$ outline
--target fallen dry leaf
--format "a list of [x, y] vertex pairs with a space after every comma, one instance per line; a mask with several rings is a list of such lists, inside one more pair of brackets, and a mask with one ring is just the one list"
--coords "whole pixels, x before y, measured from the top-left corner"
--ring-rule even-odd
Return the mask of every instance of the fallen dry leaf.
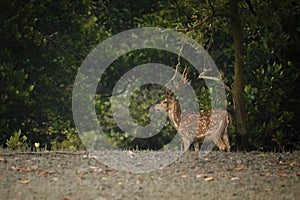
[[244, 168], [243, 164], [242, 166], [235, 168], [230, 168], [226, 170], [228, 171], [240, 171], [244, 169]]
[[60, 179], [56, 177], [55, 177], [50, 180], [52, 181], [58, 181]]
[[11, 166], [11, 169], [20, 171], [21, 170], [25, 169], [25, 167], [23, 166]]
[[234, 168], [235, 171], [240, 171], [244, 169], [244, 166], [242, 166], [238, 168]]
[[210, 181], [214, 180], [214, 177], [208, 177], [204, 179], [206, 181]]
[[20, 184], [28, 184], [32, 181], [30, 180], [22, 180], [18, 181]]
[[277, 175], [281, 177], [287, 177], [287, 174], [282, 173], [278, 172]]
[[11, 166], [11, 169], [16, 170], [19, 172], [28, 172], [33, 171], [38, 168], [37, 167], [37, 166], [30, 167], [20, 166]]
[[85, 174], [86, 176], [87, 172], [82, 172], [76, 177], [79, 179], [85, 179]]
[[185, 174], [180, 177], [182, 178], [187, 178], [187, 174], [186, 176]]
[[295, 173], [297, 174], [295, 175], [300, 176], [300, 171]]
[[197, 173], [196, 178], [205, 177], [207, 175], [203, 174], [198, 174]]
[[43, 171], [38, 171], [39, 176], [40, 175], [53, 174], [55, 173], [55, 171], [41, 170]]
[[200, 170], [200, 167], [198, 166], [196, 166], [194, 170], [196, 172]]
[[224, 173], [223, 171], [219, 173], [221, 177], [224, 177], [222, 178], [226, 177], [225, 171]]
[[3, 162], [7, 163], [5, 162], [7, 162], [6, 158], [0, 157], [0, 161]]
[[202, 161], [205, 162], [210, 162], [210, 159], [208, 158], [202, 158]]
[[267, 177], [271, 176], [271, 174], [269, 173], [263, 173], [261, 174], [260, 175], [260, 176]]
[[291, 166], [300, 167], [300, 163], [295, 161], [290, 161], [292, 162], [289, 162], [290, 167]]
[[41, 175], [45, 175], [49, 173], [48, 171], [39, 171], [38, 174]]
[[205, 170], [205, 173], [214, 173], [214, 171], [212, 170]]
[[273, 190], [270, 188], [263, 188], [262, 191], [269, 192]]

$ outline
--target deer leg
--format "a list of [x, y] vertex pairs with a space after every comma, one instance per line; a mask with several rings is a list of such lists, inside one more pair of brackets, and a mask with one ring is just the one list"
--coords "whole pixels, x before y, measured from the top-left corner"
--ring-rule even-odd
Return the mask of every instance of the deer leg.
[[221, 138], [219, 138], [216, 142], [214, 139], [215, 144], [217, 145], [220, 150], [224, 151], [225, 149], [225, 145]]
[[226, 129], [222, 136], [222, 139], [225, 145], [226, 151], [229, 152], [230, 152], [231, 147], [230, 146], [228, 134], [228, 129]]
[[190, 146], [190, 141], [186, 138], [183, 137], [182, 140], [183, 138], [184, 150], [184, 151], [188, 151]]
[[225, 149], [225, 145], [223, 141], [222, 140], [221, 136], [215, 137], [217, 136], [210, 136], [212, 135], [206, 137], [208, 137], [207, 141], [208, 140], [213, 141], [213, 142], [219, 149], [220, 150], [224, 151]]
[[195, 140], [194, 139], [193, 143], [196, 154], [197, 153], [199, 152], [199, 141]]
[[228, 112], [227, 115], [227, 125], [223, 136], [223, 140], [226, 146], [227, 153], [228, 152], [230, 152], [231, 148], [229, 140], [229, 135], [232, 124], [232, 118], [230, 114]]
[[226, 135], [223, 135], [222, 138], [224, 142], [226, 147], [225, 147], [227, 152], [230, 152], [231, 147], [230, 146], [229, 141], [227, 133]]

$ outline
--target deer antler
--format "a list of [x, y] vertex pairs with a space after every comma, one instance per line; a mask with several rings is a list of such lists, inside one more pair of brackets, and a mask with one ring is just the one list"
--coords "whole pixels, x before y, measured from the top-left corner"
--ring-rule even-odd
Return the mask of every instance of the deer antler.
[[[174, 83], [175, 89], [174, 93], [175, 92], [179, 91], [188, 81], [187, 77], [187, 73], [188, 69], [186, 66], [182, 74], [181, 79], [178, 85], [176, 85], [176, 82]], [[171, 83], [172, 80], [173, 82], [178, 72], [178, 65], [176, 68], [175, 74], [173, 76], [166, 84], [167, 85]], [[166, 87], [166, 92], [167, 94], [171, 92], [167, 92], [168, 89]]]
[[182, 85], [186, 84], [188, 82], [187, 75], [187, 67], [185, 67], [185, 68], [182, 75]]

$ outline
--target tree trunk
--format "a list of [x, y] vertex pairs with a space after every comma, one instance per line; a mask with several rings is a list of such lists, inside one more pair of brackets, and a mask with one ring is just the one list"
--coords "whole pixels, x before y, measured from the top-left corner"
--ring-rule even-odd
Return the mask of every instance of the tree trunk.
[[245, 107], [245, 103], [243, 94], [244, 90], [244, 75], [243, 52], [243, 37], [242, 28], [239, 11], [238, 6], [238, 0], [232, 0], [230, 3], [231, 25], [234, 45], [234, 54], [235, 58], [234, 69], [234, 81], [232, 90], [232, 94], [235, 105], [236, 119], [236, 123], [238, 134], [237, 132], [238, 139], [237, 137], [238, 144], [240, 140], [241, 148], [245, 150], [248, 148], [248, 144], [247, 121], [247, 115]]

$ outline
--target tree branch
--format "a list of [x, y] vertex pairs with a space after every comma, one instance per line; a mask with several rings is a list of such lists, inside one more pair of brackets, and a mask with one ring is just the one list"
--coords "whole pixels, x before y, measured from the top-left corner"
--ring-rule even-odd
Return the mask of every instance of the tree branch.
[[210, 15], [205, 17], [203, 20], [199, 21], [192, 26], [190, 27], [188, 27], [184, 29], [178, 29], [178, 31], [185, 33], [187, 33], [193, 30], [194, 30], [205, 23], [209, 21], [214, 17], [219, 17], [217, 16], [222, 17], [230, 18], [234, 17], [232, 16], [228, 13], [217, 12], [217, 14], [214, 10], [213, 13]]
[[203, 75], [200, 74], [198, 77], [198, 79], [204, 79], [216, 81], [222, 84], [227, 92], [231, 93], [232, 95], [232, 89], [224, 83], [222, 79], [216, 77], [212, 77]]
[[193, 25], [193, 26], [185, 28], [186, 29], [179, 29], [178, 31], [185, 33], [187, 33], [197, 28], [207, 22], [211, 19], [213, 15], [209, 15], [211, 16], [207, 16], [202, 20]]

